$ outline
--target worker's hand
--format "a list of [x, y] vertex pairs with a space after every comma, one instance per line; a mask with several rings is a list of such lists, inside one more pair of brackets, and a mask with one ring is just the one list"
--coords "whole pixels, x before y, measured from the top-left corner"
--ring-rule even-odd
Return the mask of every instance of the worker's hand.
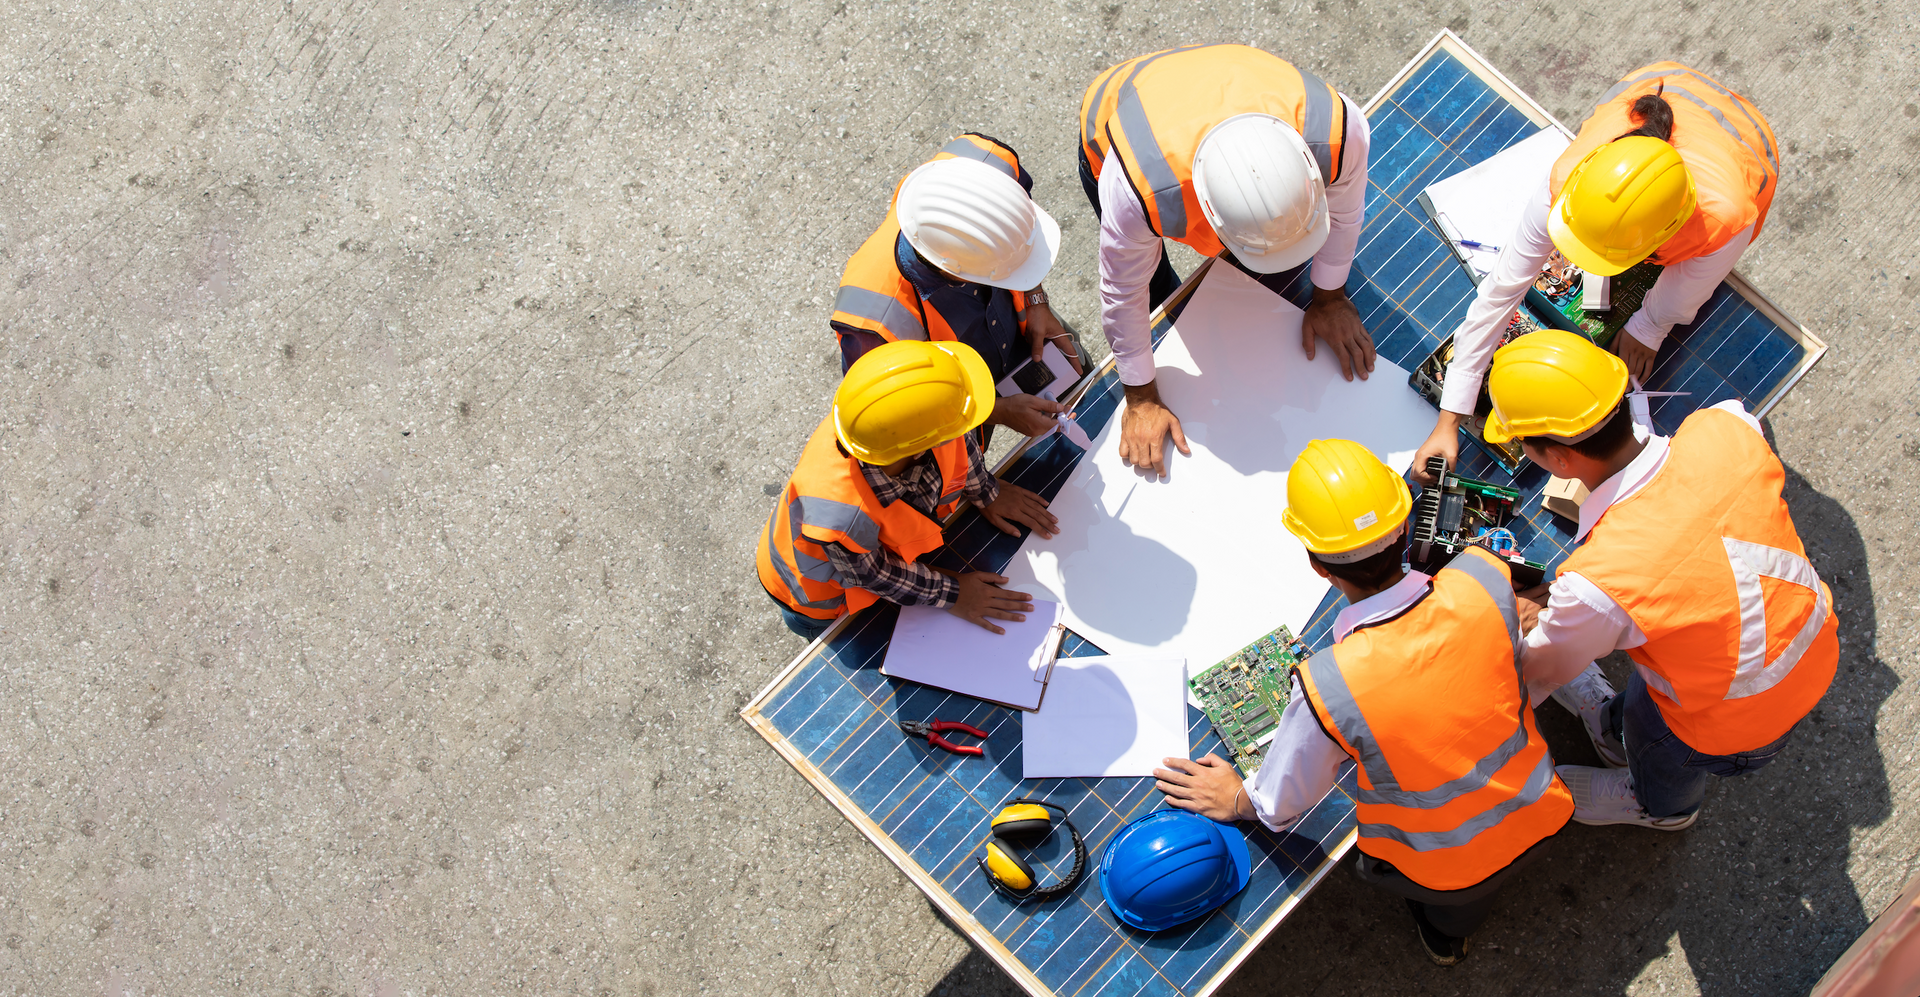
[[1017, 485], [1002, 481], [999, 485], [999, 496], [991, 503], [980, 508], [984, 517], [993, 525], [1004, 533], [1017, 536], [1019, 532], [1015, 524], [1025, 525], [1045, 539], [1051, 539], [1058, 531], [1058, 519], [1048, 509], [1049, 502], [1036, 493]]
[[1520, 632], [1524, 635], [1530, 632], [1537, 626], [1539, 614], [1545, 609], [1549, 598], [1550, 585], [1542, 584], [1529, 589], [1516, 592], [1516, 608], [1519, 619]]
[[1432, 487], [1438, 484], [1437, 479], [1425, 471], [1428, 460], [1434, 456], [1444, 457], [1450, 469], [1457, 467], [1459, 446], [1458, 429], [1466, 417], [1458, 413], [1440, 410], [1435, 426], [1427, 439], [1415, 453], [1412, 464], [1412, 477], [1424, 487]]
[[1183, 456], [1191, 453], [1177, 416], [1162, 403], [1155, 382], [1125, 388], [1126, 404], [1122, 418], [1122, 438], [1119, 445], [1119, 455], [1125, 464], [1138, 468], [1151, 467], [1157, 476], [1165, 476], [1165, 444], [1169, 435]]
[[992, 413], [988, 420], [992, 424], [1005, 426], [1025, 436], [1036, 436], [1051, 429], [1056, 425], [1053, 414], [1065, 411], [1065, 406], [1055, 401], [1029, 394], [1018, 394], [997, 399]]
[[1198, 761], [1174, 757], [1163, 758], [1163, 763], [1167, 768], [1155, 770], [1156, 788], [1165, 794], [1170, 806], [1198, 813], [1216, 821], [1229, 822], [1252, 817], [1240, 804], [1244, 783], [1234, 768], [1216, 754], [1210, 753]]
[[1649, 382], [1657, 359], [1658, 349], [1646, 346], [1623, 328], [1614, 337], [1611, 346], [1612, 350], [1620, 357], [1630, 373], [1643, 386]]
[[1302, 322], [1302, 345], [1308, 359], [1312, 360], [1316, 356], [1315, 338], [1324, 341], [1340, 362], [1345, 380], [1352, 381], [1356, 373], [1364, 381], [1375, 367], [1375, 349], [1371, 337], [1360, 320], [1356, 308], [1346, 296], [1344, 288], [1329, 290], [1316, 287]]
[[1078, 354], [1077, 348], [1071, 336], [1047, 303], [1027, 306], [1027, 333], [1030, 341], [1033, 361], [1043, 363], [1043, 350], [1046, 342], [1051, 341], [1068, 361], [1077, 375], [1085, 372], [1084, 360]]
[[949, 612], [997, 634], [1005, 634], [1004, 629], [989, 620], [998, 619], [1019, 622], [1025, 621], [1025, 614], [1033, 610], [1031, 598], [1027, 593], [1011, 591], [1000, 587], [1010, 580], [1004, 576], [985, 572], [970, 572], [955, 576], [961, 592], [955, 602], [948, 607]]

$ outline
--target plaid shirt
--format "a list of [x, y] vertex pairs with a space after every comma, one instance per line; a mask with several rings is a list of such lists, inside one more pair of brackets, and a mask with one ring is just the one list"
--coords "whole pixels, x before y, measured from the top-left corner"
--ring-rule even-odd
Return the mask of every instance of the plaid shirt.
[[[960, 590], [955, 580], [917, 562], [909, 562], [884, 545], [866, 553], [853, 552], [837, 542], [824, 545], [837, 582], [847, 588], [862, 588], [896, 604], [946, 607], [956, 600]], [[889, 477], [879, 466], [860, 464], [866, 481], [883, 508], [901, 500], [931, 518], [943, 484], [937, 461], [930, 451], [915, 458], [898, 477]], [[963, 492], [965, 499], [980, 507], [992, 503], [999, 495], [998, 481], [991, 474], [972, 434], [966, 436], [968, 470]]]

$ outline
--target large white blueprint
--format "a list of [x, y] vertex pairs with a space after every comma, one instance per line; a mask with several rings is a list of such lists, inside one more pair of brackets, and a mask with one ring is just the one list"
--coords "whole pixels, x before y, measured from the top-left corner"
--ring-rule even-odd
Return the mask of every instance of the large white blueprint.
[[1053, 666], [1047, 696], [1039, 711], [1023, 720], [1023, 778], [1147, 777], [1169, 757], [1189, 757], [1189, 735], [1186, 710], [1185, 661], [1176, 657], [1099, 657], [1059, 658]]
[[1152, 654], [1185, 658], [1197, 669], [1226, 657], [1284, 622], [1299, 634], [1329, 587], [1307, 564], [1304, 549], [1281, 524], [1288, 467], [1311, 439], [1344, 438], [1361, 442], [1402, 473], [1432, 426], [1436, 412], [1407, 385], [1407, 371], [1380, 359], [1369, 380], [1347, 382], [1324, 343], [1309, 362], [1299, 344], [1302, 312], [1228, 264], [1214, 265], [1155, 354], [1160, 394], [1182, 421], [1193, 456], [1170, 455], [1167, 480], [1155, 480], [1122, 464], [1118, 456], [1120, 413], [1111, 418], [1051, 505], [1061, 529], [1051, 541], [1032, 534], [1006, 569], [1012, 588], [1061, 602], [1066, 625], [1112, 655]]

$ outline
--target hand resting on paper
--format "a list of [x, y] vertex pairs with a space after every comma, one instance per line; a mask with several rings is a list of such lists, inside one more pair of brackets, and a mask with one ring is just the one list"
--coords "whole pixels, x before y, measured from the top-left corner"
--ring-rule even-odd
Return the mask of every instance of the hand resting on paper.
[[1011, 591], [1000, 587], [1009, 580], [1004, 576], [986, 572], [969, 572], [953, 576], [959, 585], [960, 595], [947, 611], [997, 634], [1005, 634], [1004, 628], [989, 622], [989, 617], [1023, 623], [1026, 613], [1033, 611], [1031, 596], [1026, 593]]
[[1151, 468], [1156, 476], [1165, 477], [1165, 447], [1168, 436], [1183, 455], [1191, 454], [1178, 417], [1162, 403], [1156, 383], [1149, 382], [1143, 385], [1130, 385], [1125, 387], [1126, 403], [1122, 417], [1121, 438], [1118, 453], [1123, 462], [1135, 468]]
[[999, 495], [992, 503], [980, 507], [983, 515], [990, 523], [1004, 533], [1017, 536], [1019, 531], [1014, 524], [1025, 525], [1045, 539], [1051, 539], [1058, 531], [1058, 518], [1047, 509], [1049, 502], [1036, 493], [1002, 480], [999, 484]]
[[1196, 761], [1174, 757], [1165, 758], [1162, 763], [1169, 768], [1155, 770], [1156, 788], [1165, 794], [1170, 806], [1198, 813], [1213, 820], [1224, 822], [1253, 818], [1250, 801], [1242, 806], [1244, 783], [1233, 766], [1214, 753]]
[[1330, 290], [1316, 287], [1302, 321], [1302, 347], [1308, 359], [1313, 360], [1316, 354], [1315, 339], [1323, 340], [1339, 361], [1346, 381], [1352, 381], [1356, 374], [1365, 381], [1375, 366], [1375, 347], [1358, 314], [1357, 309], [1346, 296], [1344, 288]]

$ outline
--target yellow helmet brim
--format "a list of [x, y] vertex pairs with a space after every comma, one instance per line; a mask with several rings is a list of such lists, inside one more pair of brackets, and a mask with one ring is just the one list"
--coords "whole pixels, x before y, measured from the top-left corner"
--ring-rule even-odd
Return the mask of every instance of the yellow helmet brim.
[[1609, 259], [1598, 250], [1582, 242], [1565, 220], [1566, 204], [1573, 187], [1570, 183], [1550, 208], [1548, 223], [1549, 233], [1555, 247], [1575, 266], [1583, 271], [1603, 276], [1612, 276], [1623, 272], [1645, 259], [1653, 250], [1623, 264]]
[[997, 399], [996, 387], [989, 368], [977, 352], [970, 349], [958, 350], [952, 348], [954, 344], [945, 342], [935, 342], [931, 344], [952, 356], [958, 361], [964, 376], [969, 399], [965, 422], [957, 435], [969, 432], [981, 425], [990, 417]]

